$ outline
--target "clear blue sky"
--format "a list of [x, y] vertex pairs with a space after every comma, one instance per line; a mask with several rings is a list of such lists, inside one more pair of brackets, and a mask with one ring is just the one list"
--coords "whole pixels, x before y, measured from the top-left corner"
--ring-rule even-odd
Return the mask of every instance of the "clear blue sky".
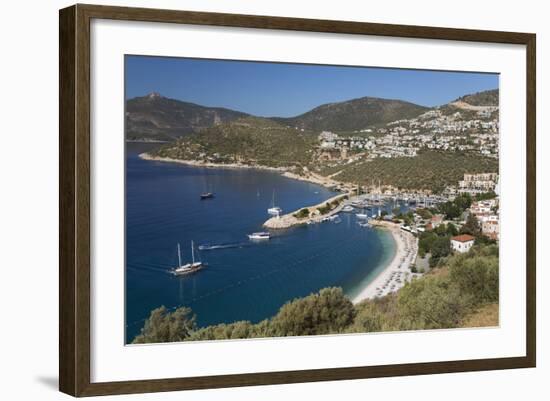
[[145, 95], [151, 92], [158, 92], [163, 96], [208, 106], [224, 107], [260, 116], [295, 116], [322, 104], [367, 96], [405, 100], [425, 106], [434, 106], [444, 104], [462, 95], [490, 89], [498, 88], [498, 74], [466, 73], [376, 68], [289, 64], [139, 56], [126, 56], [126, 99]]

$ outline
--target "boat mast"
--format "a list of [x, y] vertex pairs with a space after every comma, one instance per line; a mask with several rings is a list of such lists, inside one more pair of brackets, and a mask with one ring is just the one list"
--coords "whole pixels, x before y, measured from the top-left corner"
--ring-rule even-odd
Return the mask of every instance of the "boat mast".
[[195, 263], [194, 252], [194, 243], [195, 242], [191, 241], [192, 258], [192, 262], [193, 264]]
[[178, 252], [178, 263], [179, 261], [178, 267], [182, 266], [181, 265], [181, 258], [180, 245], [178, 242], [177, 246]]

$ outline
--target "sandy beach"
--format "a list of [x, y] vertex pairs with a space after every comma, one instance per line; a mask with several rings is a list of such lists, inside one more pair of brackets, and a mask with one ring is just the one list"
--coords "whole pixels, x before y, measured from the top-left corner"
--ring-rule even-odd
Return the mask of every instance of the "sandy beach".
[[394, 256], [390, 263], [364, 288], [352, 299], [352, 303], [358, 303], [364, 300], [384, 296], [401, 288], [415, 277], [420, 276], [420, 274], [410, 272], [410, 265], [415, 261], [418, 250], [418, 241], [412, 234], [401, 229], [399, 225], [391, 222], [372, 220], [371, 225], [389, 230], [391, 233], [396, 244], [396, 251]]
[[166, 157], [162, 157], [152, 156], [148, 153], [142, 153], [138, 155], [142, 159], [146, 160], [166, 162], [177, 163], [195, 167], [213, 168], [240, 169], [258, 169], [265, 170], [274, 171], [282, 173], [286, 172], [289, 168], [281, 167], [277, 168], [273, 167], [250, 165], [238, 163], [218, 163], [206, 162], [195, 160], [189, 160], [177, 159]]

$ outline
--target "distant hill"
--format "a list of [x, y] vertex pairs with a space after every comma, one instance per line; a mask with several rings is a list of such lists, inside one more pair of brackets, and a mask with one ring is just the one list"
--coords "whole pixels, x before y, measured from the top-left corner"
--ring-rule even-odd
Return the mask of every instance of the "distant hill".
[[425, 112], [429, 108], [404, 101], [369, 97], [364, 97], [356, 99], [334, 103], [324, 104], [296, 117], [286, 118], [274, 117], [273, 120], [289, 126], [302, 128], [315, 131], [321, 131], [325, 130], [334, 131], [351, 131], [360, 130], [373, 125], [382, 124], [402, 119], [408, 119], [413, 118]]
[[249, 116], [237, 120], [220, 124], [187, 136], [173, 143], [162, 146], [150, 154], [154, 156], [174, 158], [184, 160], [195, 160], [216, 163], [237, 163], [275, 167], [304, 166], [311, 162], [313, 149], [318, 138], [310, 132], [304, 132], [289, 128], [269, 119]]
[[499, 89], [492, 89], [494, 90], [489, 90], [463, 96], [455, 100], [457, 101], [463, 102], [473, 106], [499, 106]]
[[126, 140], [160, 140], [169, 141], [212, 126], [247, 116], [247, 114], [229, 109], [203, 106], [164, 97], [157, 93], [152, 93], [146, 96], [129, 99], [126, 103]]
[[[154, 140], [171, 141], [190, 134], [199, 132], [207, 128], [249, 116], [249, 114], [225, 108], [209, 107], [164, 97], [157, 93], [152, 93], [146, 96], [129, 99], [126, 104], [126, 140]], [[429, 110], [429, 108], [401, 100], [366, 97], [321, 105], [303, 114], [293, 117], [272, 117], [271, 120], [284, 126], [295, 127], [316, 133], [326, 130], [338, 132], [360, 130], [371, 126], [382, 125], [397, 120], [413, 118]], [[481, 106], [498, 106], [499, 93], [497, 89], [466, 95], [442, 107], [477, 108]]]

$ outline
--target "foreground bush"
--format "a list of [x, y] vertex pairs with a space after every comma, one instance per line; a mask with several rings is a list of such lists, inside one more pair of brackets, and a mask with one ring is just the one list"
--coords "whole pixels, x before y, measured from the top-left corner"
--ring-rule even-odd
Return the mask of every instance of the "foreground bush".
[[286, 304], [280, 309], [277, 315], [271, 319], [269, 330], [272, 336], [293, 336], [323, 334], [338, 333], [353, 322], [354, 314], [353, 304], [343, 293], [342, 288], [326, 288], [321, 290], [318, 294], [313, 294], [301, 299], [297, 299]]
[[185, 307], [179, 308], [170, 313], [163, 305], [151, 312], [150, 316], [146, 321], [139, 335], [135, 337], [133, 343], [148, 343], [171, 342], [183, 341], [188, 338], [191, 333], [196, 329], [195, 317], [192, 313], [191, 309]]

